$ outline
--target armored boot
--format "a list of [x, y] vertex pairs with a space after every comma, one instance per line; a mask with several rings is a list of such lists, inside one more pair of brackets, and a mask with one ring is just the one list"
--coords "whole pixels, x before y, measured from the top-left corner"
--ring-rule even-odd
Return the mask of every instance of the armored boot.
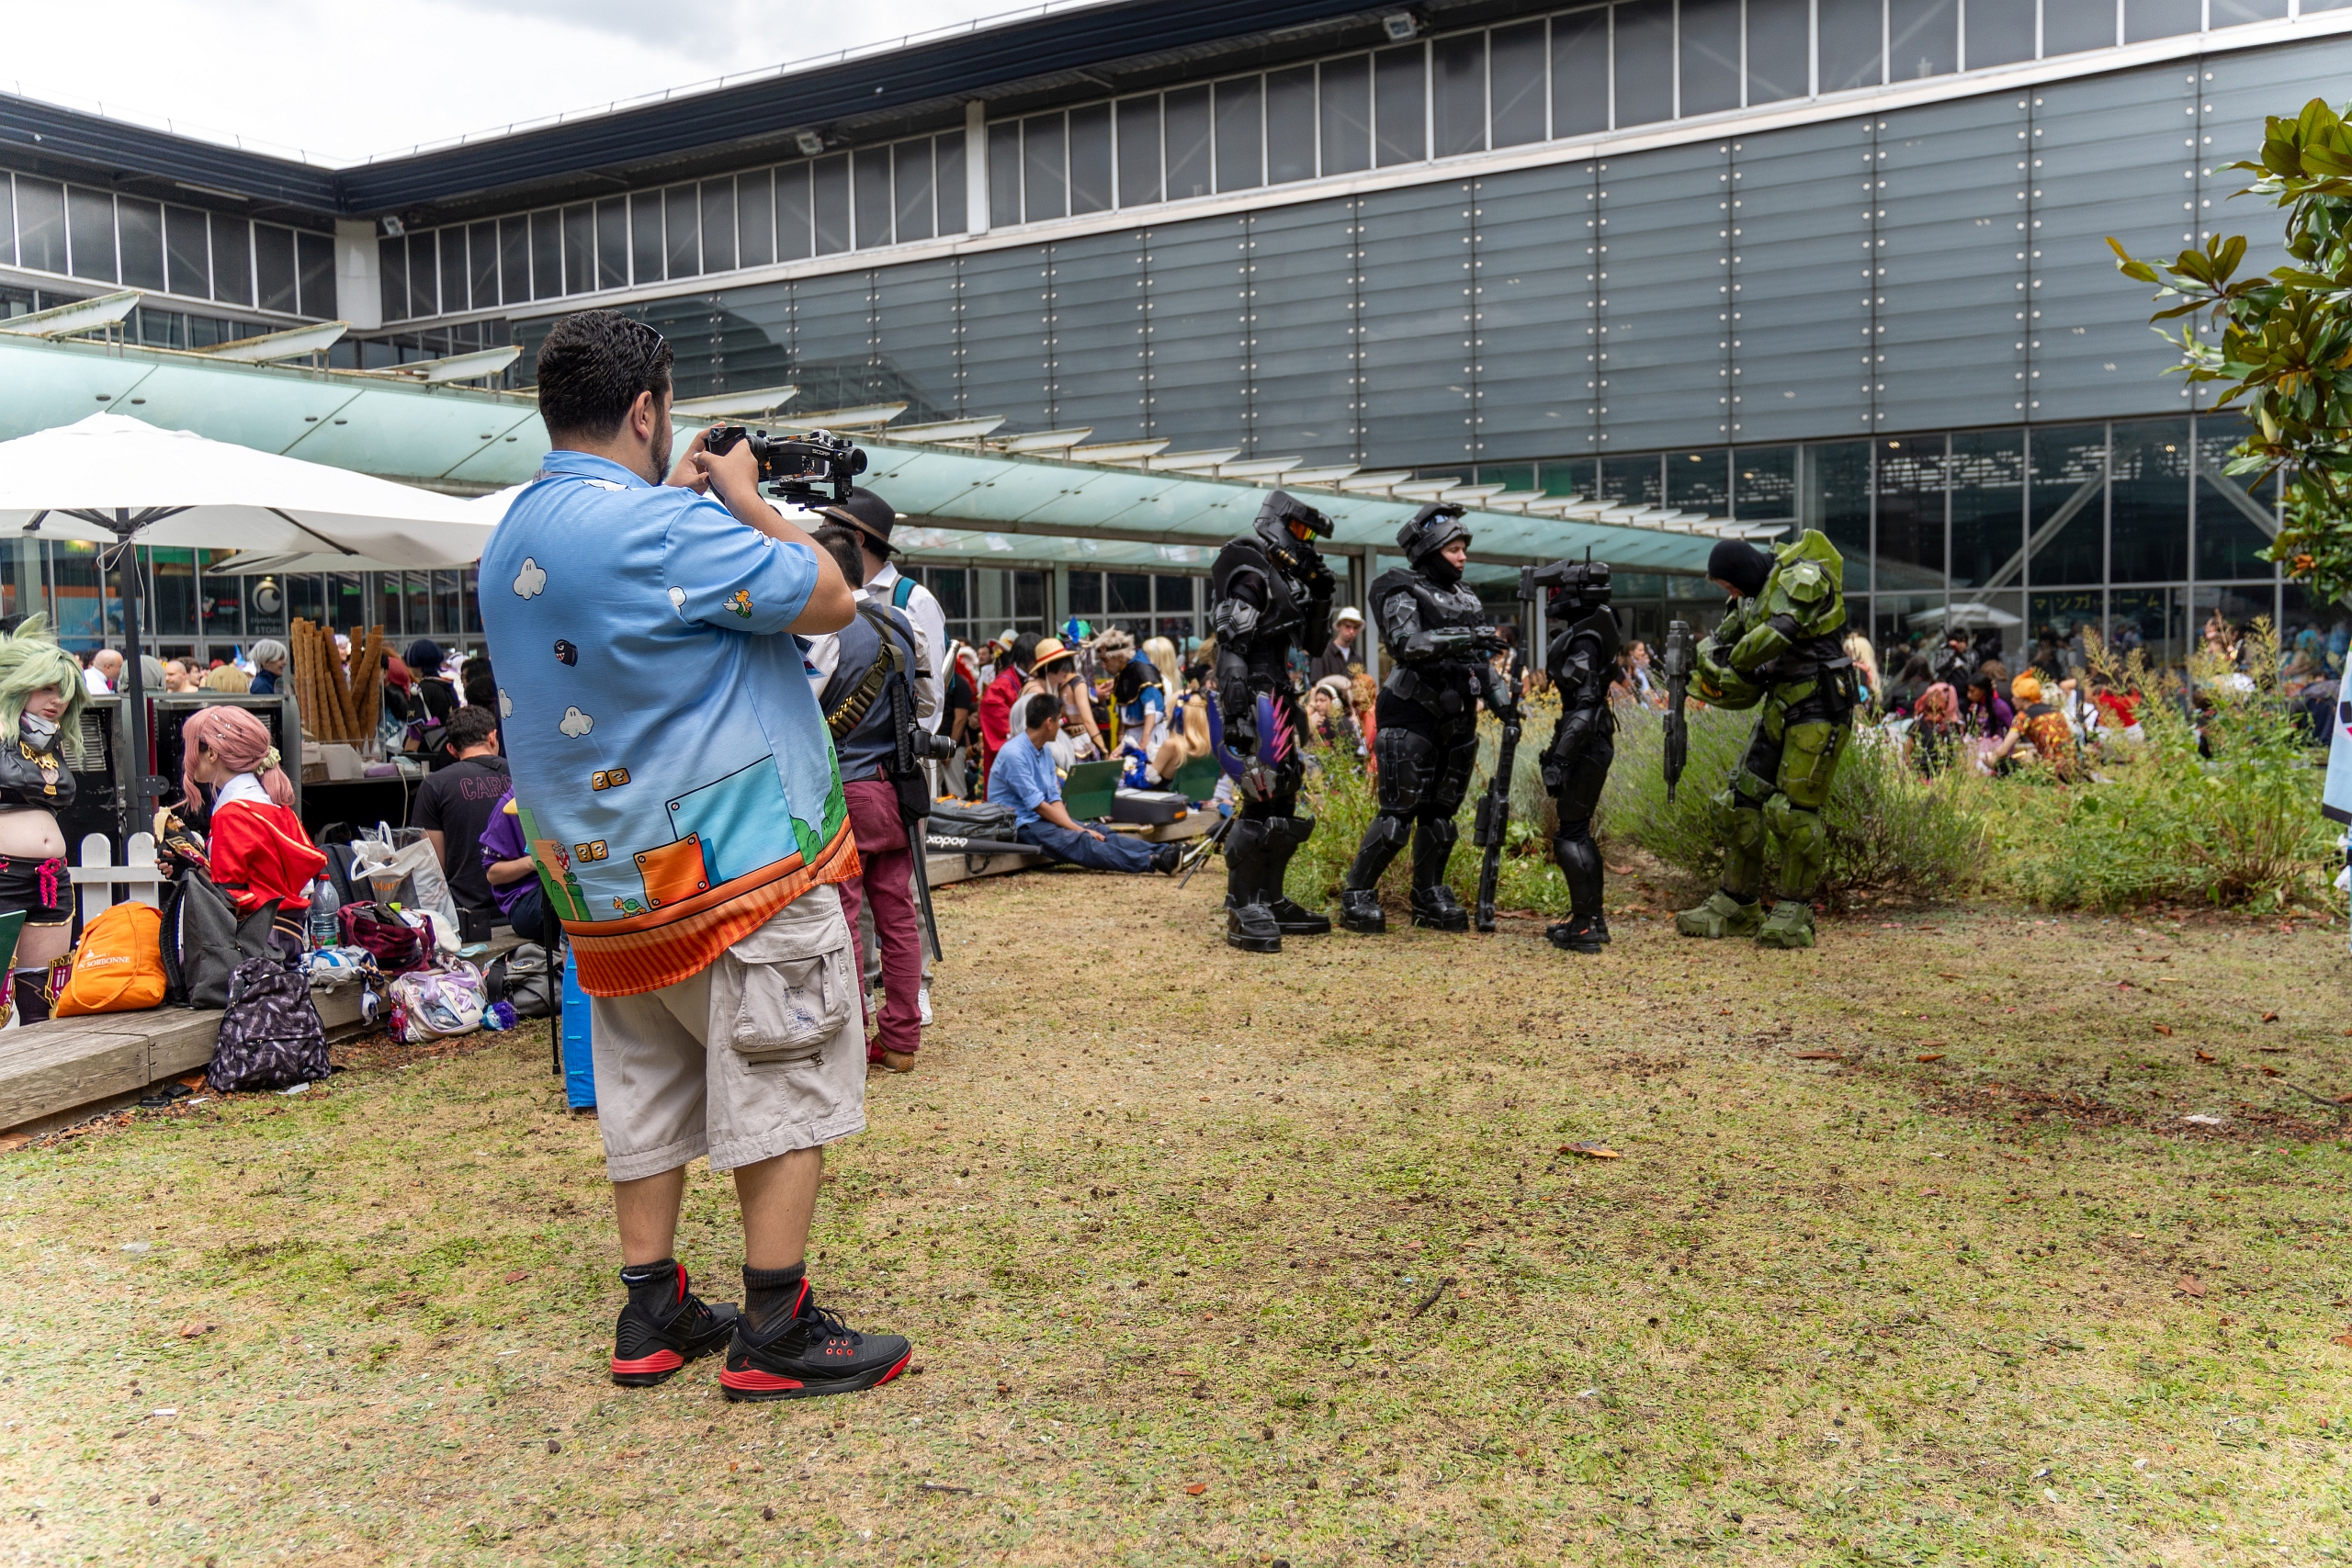
[[1770, 914], [1755, 932], [1758, 945], [1781, 949], [1812, 948], [1815, 943], [1813, 908], [1809, 904], [1798, 899], [1782, 899], [1775, 905]]
[[[1826, 863], [1827, 834], [1818, 811], [1794, 802], [1787, 793], [1778, 793], [1767, 802], [1763, 811], [1770, 829], [1781, 841], [1781, 864], [1775, 881], [1781, 898], [1755, 935], [1758, 945], [1782, 949], [1811, 948], [1816, 941], [1810, 900], [1820, 886]], [[1826, 781], [1827, 768], [1820, 770]]]
[[1280, 931], [1286, 935], [1329, 935], [1332, 924], [1329, 918], [1309, 909], [1286, 896], [1284, 886], [1288, 864], [1313, 832], [1317, 820], [1311, 817], [1294, 816], [1269, 819], [1268, 866], [1263, 900], [1272, 912]]
[[1764, 920], [1760, 904], [1752, 897], [1744, 903], [1728, 892], [1719, 890], [1696, 908], [1678, 913], [1676, 919], [1677, 931], [1685, 936], [1713, 940], [1757, 934]]
[[1268, 820], [1245, 818], [1236, 822], [1228, 835], [1225, 852], [1228, 870], [1227, 944], [1246, 952], [1273, 953], [1281, 950], [1281, 930], [1265, 900], [1264, 889], [1270, 853]]
[[1571, 919], [1546, 927], [1546, 938], [1563, 950], [1594, 954], [1611, 940], [1601, 911], [1603, 886], [1601, 859], [1589, 835], [1588, 821], [1565, 826], [1553, 843], [1555, 860], [1570, 890]]
[[1379, 900], [1377, 884], [1396, 854], [1406, 846], [1412, 828], [1408, 818], [1382, 813], [1368, 826], [1357, 854], [1342, 879], [1340, 923], [1346, 930], [1364, 934], [1385, 934], [1385, 918]]
[[1459, 832], [1458, 825], [1450, 819], [1424, 819], [1419, 823], [1413, 845], [1413, 886], [1410, 903], [1412, 923], [1417, 927], [1451, 931], [1463, 931], [1468, 930], [1468, 912], [1461, 906], [1444, 880], [1444, 873]]

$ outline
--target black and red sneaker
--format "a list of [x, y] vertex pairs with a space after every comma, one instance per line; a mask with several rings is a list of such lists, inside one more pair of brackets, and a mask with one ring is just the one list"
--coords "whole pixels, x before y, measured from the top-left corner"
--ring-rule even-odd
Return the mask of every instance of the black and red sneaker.
[[662, 1383], [694, 1359], [717, 1352], [735, 1328], [739, 1310], [731, 1303], [707, 1304], [691, 1292], [684, 1267], [669, 1262], [667, 1271], [674, 1276], [674, 1287], [662, 1276], [647, 1277], [642, 1269], [624, 1269], [623, 1281], [630, 1286], [630, 1298], [618, 1315], [611, 1368], [612, 1382], [622, 1386], [649, 1387]]
[[753, 1338], [749, 1317], [739, 1319], [720, 1382], [725, 1399], [731, 1402], [759, 1402], [854, 1393], [886, 1383], [904, 1370], [911, 1354], [910, 1341], [896, 1335], [864, 1335], [853, 1330], [837, 1314], [818, 1307], [804, 1278], [791, 1311], [780, 1315], [776, 1327], [763, 1338]]

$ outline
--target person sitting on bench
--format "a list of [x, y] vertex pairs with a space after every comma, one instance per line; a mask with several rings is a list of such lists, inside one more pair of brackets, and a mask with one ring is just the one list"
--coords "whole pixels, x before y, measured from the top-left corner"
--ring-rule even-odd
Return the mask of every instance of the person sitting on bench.
[[1072, 818], [1062, 801], [1060, 780], [1049, 748], [1060, 732], [1062, 698], [1049, 692], [1029, 696], [1023, 711], [1024, 733], [1012, 737], [999, 754], [989, 774], [988, 799], [991, 804], [1011, 807], [1015, 812], [1017, 839], [1044, 850], [1053, 860], [1106, 871], [1172, 874], [1179, 866], [1182, 848], [1175, 844], [1149, 844], [1135, 838], [1083, 827]]

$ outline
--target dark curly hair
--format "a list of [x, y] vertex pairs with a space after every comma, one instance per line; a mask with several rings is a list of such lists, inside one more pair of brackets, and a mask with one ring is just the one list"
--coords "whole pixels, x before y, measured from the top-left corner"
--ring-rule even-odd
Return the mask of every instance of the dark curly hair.
[[603, 442], [613, 437], [640, 393], [651, 393], [658, 403], [673, 387], [673, 351], [655, 329], [611, 310], [596, 310], [566, 316], [556, 322], [537, 353], [537, 368], [540, 412], [551, 441], [562, 447], [571, 436]]

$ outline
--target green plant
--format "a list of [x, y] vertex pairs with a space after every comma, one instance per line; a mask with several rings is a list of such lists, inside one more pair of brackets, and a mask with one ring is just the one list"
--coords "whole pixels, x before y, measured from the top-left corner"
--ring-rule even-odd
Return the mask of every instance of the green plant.
[[2177, 341], [2188, 380], [2229, 383], [2215, 408], [2239, 407], [2257, 428], [2235, 448], [2225, 470], [2233, 475], [2287, 472], [2285, 524], [2266, 554], [2327, 601], [2352, 591], [2352, 128], [2322, 100], [2312, 99], [2296, 118], [2268, 118], [2258, 159], [2229, 165], [2256, 176], [2246, 193], [2268, 197], [2286, 212], [2286, 249], [2292, 264], [2241, 279], [2234, 276], [2248, 249], [2244, 236], [2211, 235], [2202, 250], [2184, 250], [2171, 263], [2141, 262], [2109, 238], [2124, 276], [2158, 287], [2157, 300], [2181, 300], [2154, 314], [2154, 321], [2207, 315], [2219, 341], [2200, 336], [2194, 320], [2183, 321]]

